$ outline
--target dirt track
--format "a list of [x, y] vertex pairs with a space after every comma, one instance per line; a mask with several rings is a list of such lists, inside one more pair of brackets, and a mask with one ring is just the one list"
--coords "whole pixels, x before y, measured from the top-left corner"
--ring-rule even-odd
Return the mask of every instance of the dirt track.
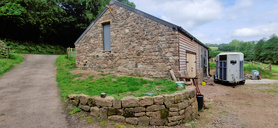
[[196, 127], [220, 127], [239, 128], [245, 127], [252, 128], [258, 128], [267, 127], [271, 128], [278, 127], [278, 92], [278, 83], [274, 84], [254, 84], [240, 85], [233, 88], [231, 86], [227, 86], [216, 84], [213, 86], [208, 85], [204, 86], [200, 86], [200, 90], [205, 96], [205, 103], [210, 109], [203, 110], [200, 114], [200, 119], [197, 120]]
[[22, 55], [25, 57], [25, 61], [23, 62], [17, 67], [0, 78], [0, 128], [55, 128], [64, 128], [68, 126], [68, 122], [66, 120], [66, 114], [63, 113], [62, 107], [63, 105], [61, 101], [59, 96], [58, 91], [56, 80], [56, 70], [55, 61], [58, 56], [50, 55]]

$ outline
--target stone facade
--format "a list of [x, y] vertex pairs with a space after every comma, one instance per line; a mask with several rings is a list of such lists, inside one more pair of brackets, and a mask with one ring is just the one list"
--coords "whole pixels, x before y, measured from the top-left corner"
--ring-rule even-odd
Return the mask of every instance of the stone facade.
[[[96, 70], [101, 70], [106, 72], [119, 73], [126, 75], [132, 74], [137, 76], [156, 77], [168, 77], [168, 71], [167, 67], [175, 71], [178, 71], [178, 32], [175, 30], [138, 14], [127, 10], [116, 5], [111, 5], [114, 16], [107, 10], [95, 23], [90, 29], [76, 45], [76, 65], [78, 68], [87, 67]], [[103, 51], [103, 28], [102, 21], [110, 21], [111, 31], [111, 51]]]
[[[76, 66], [79, 68], [89, 68], [95, 70], [100, 70], [106, 72], [116, 73], [124, 75], [131, 75], [149, 77], [157, 77], [162, 78], [169, 77], [168, 69], [172, 69], [174, 72], [187, 70], [186, 68], [187, 62], [185, 54], [188, 50], [197, 54], [196, 65], [196, 73], [200, 81], [202, 81], [203, 70], [200, 65], [201, 61], [201, 42], [194, 40], [195, 37], [179, 29], [179, 27], [159, 19], [152, 18], [148, 14], [144, 14], [144, 12], [133, 11], [127, 7], [117, 4], [111, 4], [110, 7], [112, 14], [108, 9], [101, 14], [92, 24], [86, 33], [79, 38], [75, 43], [76, 51]], [[103, 30], [103, 25], [110, 22], [110, 29], [111, 51], [104, 51]]]
[[[104, 120], [109, 120], [121, 122], [130, 124], [134, 125], [138, 125], [149, 126], [147, 125], [156, 126], [172, 126], [180, 124], [185, 122], [190, 121], [196, 118], [198, 114], [198, 107], [196, 97], [196, 88], [193, 86], [187, 86], [185, 90], [175, 92], [174, 94], [168, 95], [163, 95], [151, 97], [126, 97], [122, 99], [115, 99], [112, 97], [101, 98], [97, 96], [92, 97], [82, 94], [78, 95], [74, 94], [72, 95], [68, 95], [69, 101], [72, 105], [80, 107], [84, 112], [89, 112], [92, 117], [96, 118], [100, 118]], [[95, 104], [92, 104], [91, 101], [95, 101]]]
[[6, 44], [0, 40], [0, 58], [7, 58], [8, 57], [7, 53]]

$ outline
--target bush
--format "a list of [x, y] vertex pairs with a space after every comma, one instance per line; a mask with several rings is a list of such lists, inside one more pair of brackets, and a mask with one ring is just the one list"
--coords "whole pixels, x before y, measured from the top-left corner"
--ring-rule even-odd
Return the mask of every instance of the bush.
[[44, 43], [39, 43], [27, 42], [23, 42], [8, 40], [3, 40], [5, 41], [7, 46], [11, 48], [11, 52], [14, 53], [32, 54], [65, 54], [67, 49], [59, 45], [52, 45]]

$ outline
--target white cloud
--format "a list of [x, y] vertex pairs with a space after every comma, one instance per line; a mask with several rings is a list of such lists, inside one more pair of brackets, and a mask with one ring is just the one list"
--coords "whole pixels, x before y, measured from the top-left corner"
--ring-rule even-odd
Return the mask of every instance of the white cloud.
[[233, 34], [232, 35], [232, 36], [239, 37], [248, 37], [261, 36], [259, 37], [264, 36], [269, 36], [275, 33], [278, 33], [278, 22], [274, 23], [268, 24], [252, 27], [248, 28], [242, 28], [234, 30]]
[[[184, 27], [186, 29], [191, 29], [210, 22], [212, 21], [220, 18], [223, 10], [220, 2], [216, 0], [163, 0], [134, 0], [133, 2], [137, 5], [138, 9], [141, 9], [145, 11], [150, 12], [149, 11], [155, 14], [158, 13], [162, 15], [158, 16], [165, 20]], [[147, 2], [147, 7], [146, 5]]]

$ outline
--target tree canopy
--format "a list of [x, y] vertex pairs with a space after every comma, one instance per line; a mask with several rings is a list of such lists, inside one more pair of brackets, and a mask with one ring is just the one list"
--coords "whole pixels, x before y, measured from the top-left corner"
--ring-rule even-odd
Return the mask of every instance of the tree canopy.
[[210, 57], [214, 57], [218, 54], [223, 51], [228, 52], [241, 52], [244, 54], [245, 60], [256, 60], [262, 62], [270, 62], [276, 64], [278, 63], [278, 36], [274, 34], [268, 39], [264, 38], [260, 40], [256, 43], [254, 41], [250, 42], [245, 42], [237, 40], [236, 39], [231, 41], [229, 44], [206, 44], [209, 46], [219, 47], [217, 51], [213, 50], [210, 49]]
[[[74, 42], [97, 16], [105, 9], [105, 5], [109, 4], [110, 0], [46, 0], [1, 0], [0, 3], [0, 34], [0, 38], [4, 38], [22, 41], [42, 42], [46, 42], [52, 44], [57, 44], [62, 45], [66, 47], [71, 46], [73, 47]], [[130, 6], [135, 7], [134, 3], [127, 0], [120, 0], [118, 1]]]

